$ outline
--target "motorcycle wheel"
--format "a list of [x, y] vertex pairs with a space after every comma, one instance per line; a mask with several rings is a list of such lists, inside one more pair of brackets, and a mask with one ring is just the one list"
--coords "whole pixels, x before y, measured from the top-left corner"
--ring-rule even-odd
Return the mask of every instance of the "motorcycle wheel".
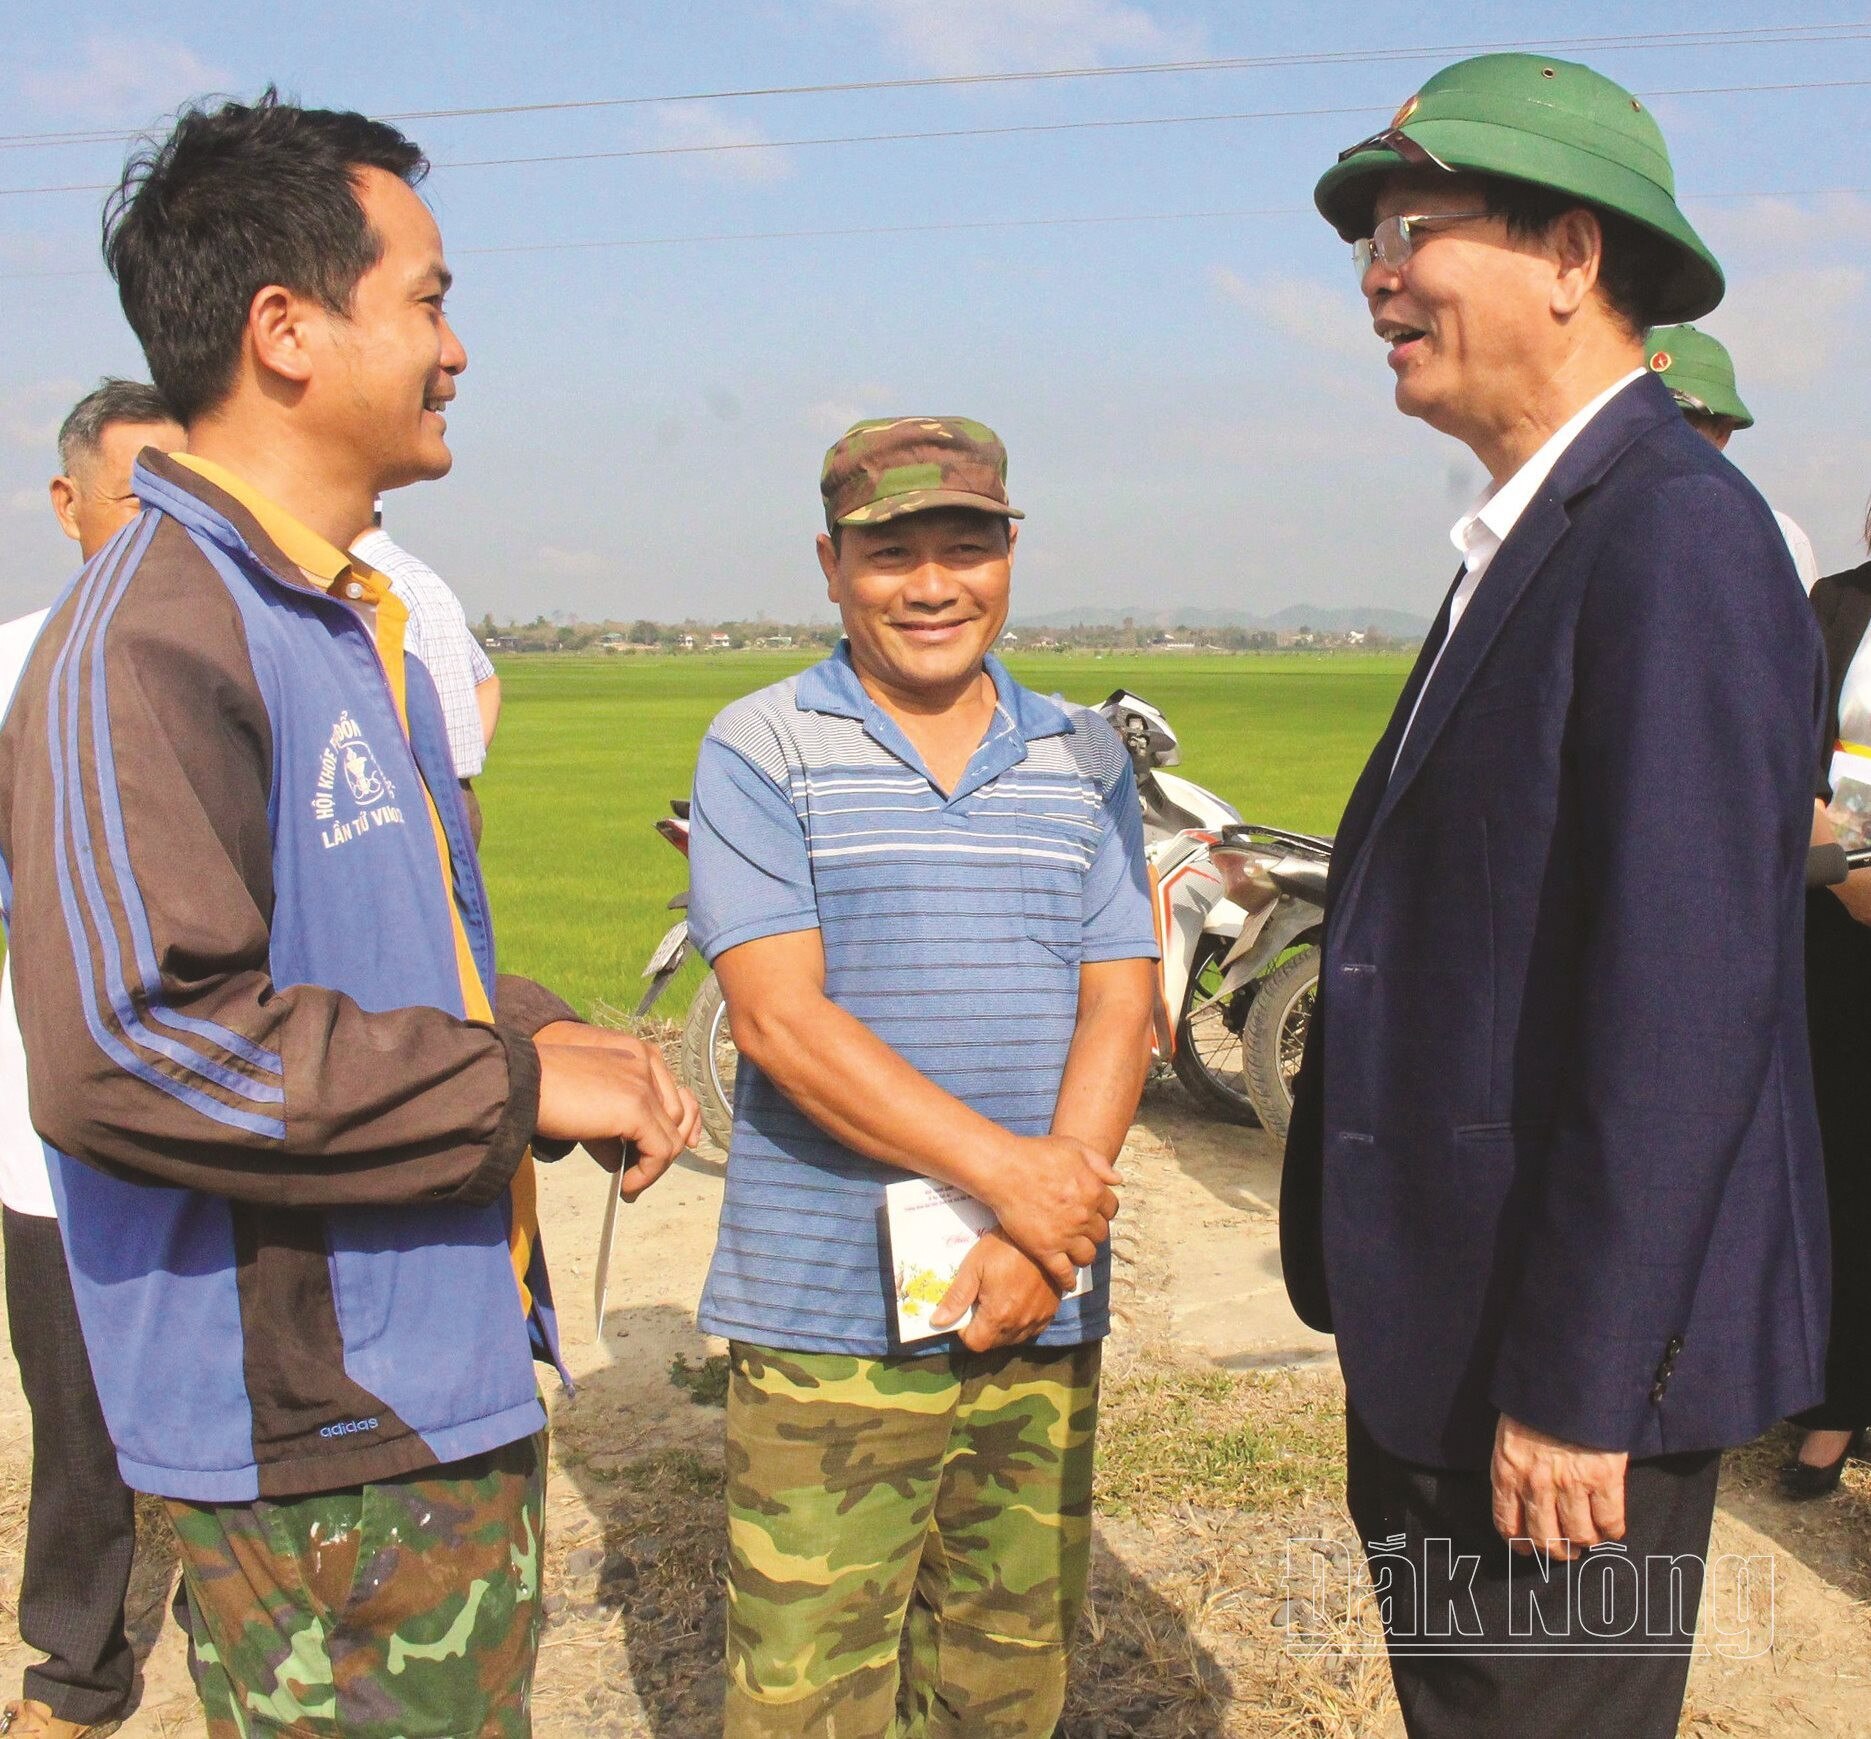
[[1283, 1139], [1289, 1127], [1295, 1083], [1316, 998], [1322, 956], [1316, 946], [1308, 945], [1289, 955], [1259, 980], [1257, 994], [1248, 1011], [1243, 1031], [1245, 1087], [1265, 1130]]
[[727, 1017], [726, 1005], [717, 979], [711, 971], [699, 985], [683, 1028], [678, 1053], [678, 1072], [682, 1082], [697, 1097], [707, 1138], [724, 1155], [728, 1152], [733, 1118], [733, 1096], [738, 1057]]
[[1256, 986], [1245, 986], [1225, 1000], [1212, 1000], [1222, 981], [1221, 964], [1229, 945], [1224, 938], [1205, 936], [1199, 942], [1178, 1022], [1172, 1066], [1179, 1081], [1205, 1112], [1227, 1121], [1250, 1126], [1259, 1121], [1244, 1073], [1243, 1017], [1250, 1015]]

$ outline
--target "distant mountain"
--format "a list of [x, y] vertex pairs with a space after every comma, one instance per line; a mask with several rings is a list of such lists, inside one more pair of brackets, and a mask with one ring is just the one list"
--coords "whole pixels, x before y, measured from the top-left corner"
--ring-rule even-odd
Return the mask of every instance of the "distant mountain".
[[1333, 634], [1374, 628], [1386, 635], [1401, 639], [1421, 638], [1430, 628], [1430, 620], [1410, 612], [1378, 607], [1300, 605], [1291, 605], [1269, 615], [1191, 607], [1134, 606], [1115, 609], [1072, 607], [1018, 618], [1013, 625], [1018, 629], [1081, 627], [1121, 627], [1127, 619], [1137, 626], [1151, 628], [1235, 628], [1251, 631], [1294, 632], [1304, 627]]

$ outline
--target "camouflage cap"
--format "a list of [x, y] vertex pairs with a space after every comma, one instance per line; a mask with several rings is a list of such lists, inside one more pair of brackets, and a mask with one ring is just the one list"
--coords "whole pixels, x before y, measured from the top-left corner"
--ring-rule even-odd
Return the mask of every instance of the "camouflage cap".
[[1006, 488], [1008, 461], [1005, 447], [992, 430], [977, 421], [951, 417], [899, 417], [860, 421], [847, 430], [825, 455], [820, 484], [828, 526], [878, 524], [910, 514], [941, 508], [967, 508], [1018, 520], [1024, 515], [1009, 505]]

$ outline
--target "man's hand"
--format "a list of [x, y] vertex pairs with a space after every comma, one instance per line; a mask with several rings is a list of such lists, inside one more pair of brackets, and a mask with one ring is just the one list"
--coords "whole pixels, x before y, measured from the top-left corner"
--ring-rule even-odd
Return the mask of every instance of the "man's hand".
[[1570, 1444], [1503, 1415], [1498, 1420], [1492, 1467], [1493, 1519], [1498, 1532], [1522, 1555], [1531, 1555], [1536, 1546], [1549, 1555], [1570, 1560], [1591, 1546], [1623, 1538], [1625, 1531], [1625, 1482], [1629, 1456], [1622, 1452], [1605, 1452]]
[[[700, 1109], [693, 1095], [677, 1084], [658, 1048], [630, 1035], [581, 1023], [554, 1022], [534, 1036], [542, 1070], [535, 1132], [546, 1139], [577, 1141], [608, 1171], [621, 1171], [618, 1188], [626, 1200], [632, 1200], [665, 1172], [678, 1155], [700, 1137]], [[635, 1163], [622, 1169], [626, 1142], [636, 1149]]]
[[986, 1232], [967, 1254], [949, 1290], [930, 1318], [932, 1327], [947, 1328], [973, 1306], [974, 1314], [959, 1338], [970, 1350], [979, 1352], [1030, 1341], [1050, 1324], [1062, 1297], [1046, 1272], [998, 1229]]
[[1113, 1165], [1091, 1146], [1069, 1135], [1018, 1138], [1009, 1163], [998, 1169], [994, 1190], [987, 1200], [1008, 1240], [1025, 1252], [1051, 1279], [1056, 1290], [1062, 1291], [1074, 1284], [1076, 1270], [1091, 1264], [1118, 1210], [1117, 1186], [1123, 1181]]

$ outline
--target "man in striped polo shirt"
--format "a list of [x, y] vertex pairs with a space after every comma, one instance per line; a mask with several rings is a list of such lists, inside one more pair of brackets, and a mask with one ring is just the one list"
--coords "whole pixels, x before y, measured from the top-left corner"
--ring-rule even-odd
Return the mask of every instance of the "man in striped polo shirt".
[[[1155, 955], [1138, 799], [1125, 750], [1095, 713], [1020, 687], [988, 652], [1006, 621], [1014, 537], [1003, 446], [988, 428], [962, 419], [905, 418], [856, 424], [828, 453], [821, 480], [828, 527], [818, 554], [847, 636], [831, 659], [727, 708], [702, 744], [692, 808], [691, 928], [721, 978], [742, 1059], [722, 1221], [700, 1321], [732, 1342], [728, 1429], [730, 1539], [727, 1734], [1052, 1734], [1064, 1701], [1067, 1641], [1086, 1592], [1098, 1362], [1108, 1322], [1108, 1222], [1117, 1209], [1115, 1161], [1147, 1066]], [[880, 1226], [886, 1184], [913, 1174], [959, 1186], [996, 1215], [935, 1318], [953, 1333], [901, 1345]], [[907, 1615], [911, 1682], [899, 1687], [898, 1656]], [[1066, 1298], [1079, 1267], [1092, 1269], [1090, 1292]]]

